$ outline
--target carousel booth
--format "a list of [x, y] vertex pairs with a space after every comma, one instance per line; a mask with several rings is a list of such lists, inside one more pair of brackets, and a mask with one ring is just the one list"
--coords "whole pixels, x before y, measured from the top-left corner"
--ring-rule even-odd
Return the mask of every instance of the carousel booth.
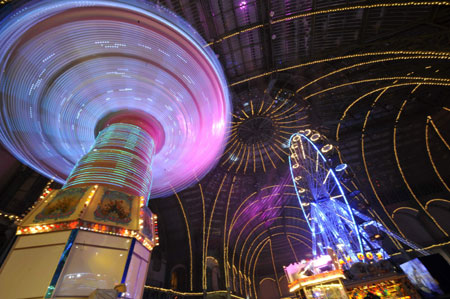
[[313, 260], [307, 261], [304, 260], [298, 263], [291, 264], [284, 268], [288, 280], [288, 284], [290, 292], [295, 292], [299, 298], [305, 299], [318, 298], [348, 298], [343, 283], [345, 276], [343, 271], [337, 262], [329, 255], [323, 255]]
[[284, 268], [288, 280], [290, 292], [295, 293], [297, 298], [307, 299], [318, 298], [322, 299], [343, 298], [355, 299], [372, 298], [383, 298], [420, 299], [421, 297], [406, 275], [394, 272], [391, 263], [386, 260], [374, 261], [367, 263], [358, 262], [353, 264], [345, 272], [342, 268], [342, 263], [336, 260], [335, 255], [323, 255], [315, 259], [308, 261], [304, 260], [298, 263], [294, 263]]
[[345, 285], [349, 299], [378, 298], [385, 298], [420, 299], [421, 297], [417, 292], [415, 288], [406, 275], [394, 271], [392, 264], [387, 260], [380, 260], [367, 263], [363, 263], [361, 262], [353, 264], [346, 273], [347, 275], [347, 279]]

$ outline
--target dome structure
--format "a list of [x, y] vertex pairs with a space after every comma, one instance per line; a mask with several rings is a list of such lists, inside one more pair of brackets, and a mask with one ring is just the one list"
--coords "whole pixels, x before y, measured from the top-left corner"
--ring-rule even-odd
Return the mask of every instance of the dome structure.
[[[449, 136], [450, 54], [447, 29], [450, 25], [450, 4], [446, 1], [390, 1], [377, 3], [315, 0], [288, 1], [226, 0], [141, 0], [157, 3], [157, 14], [167, 9], [186, 20], [190, 25], [176, 19], [183, 31], [192, 26], [206, 42], [198, 42], [203, 51], [214, 51], [228, 81], [232, 104], [232, 122], [224, 149], [216, 166], [194, 185], [168, 196], [149, 201], [149, 206], [158, 216], [160, 243], [153, 252], [154, 271], [165, 274], [157, 281], [148, 281], [144, 298], [151, 298], [176, 291], [197, 293], [215, 291], [210, 283], [215, 280], [207, 263], [214, 258], [219, 262], [219, 293], [231, 289], [233, 295], [245, 298], [276, 298], [290, 296], [283, 266], [312, 257], [311, 233], [298, 201], [289, 171], [289, 137], [294, 133], [308, 128], [326, 136], [333, 148], [325, 155], [334, 168], [346, 164], [339, 176], [350, 205], [361, 211], [372, 210], [377, 220], [395, 233], [432, 252], [450, 255], [450, 200]], [[23, 166], [4, 150], [0, 170], [0, 213], [17, 220], [33, 203], [44, 187], [59, 188], [57, 184]], [[143, 119], [134, 107], [120, 113], [114, 109], [103, 114], [92, 127], [93, 135], [117, 120], [130, 122], [129, 113], [137, 123]], [[385, 251], [399, 262], [405, 259], [401, 245], [387, 234], [377, 232], [368, 238], [382, 241]], [[30, 0], [0, 1], [0, 14], [13, 13]], [[124, 49], [120, 42], [99, 35], [98, 42], [109, 42], [100, 47], [118, 52]], [[177, 290], [164, 290], [172, 287], [168, 278], [173, 273], [183, 273]], [[8, 244], [7, 231], [13, 226], [11, 219], [8, 225], [0, 226], [0, 243]], [[157, 121], [146, 127], [155, 136], [161, 131]], [[92, 30], [91, 26], [75, 26], [67, 32], [67, 38], [76, 30]], [[114, 68], [111, 79], [130, 75]], [[130, 18], [129, 25], [142, 26], [142, 19]], [[54, 46], [41, 60], [55, 52], [46, 64], [58, 54]], [[31, 113], [24, 107], [17, 122]], [[66, 113], [75, 119], [81, 107]], [[139, 43], [142, 51], [150, 47], [147, 40]], [[130, 6], [129, 1], [117, 0], [116, 5]], [[128, 36], [130, 32], [116, 28], [116, 32]], [[11, 21], [0, 15], [1, 25]], [[125, 95], [133, 91], [121, 91], [114, 94]], [[411, 256], [419, 256], [420, 252], [410, 251]], [[85, 6], [95, 2], [78, 1]], [[156, 157], [153, 172], [164, 171], [156, 168]], [[154, 198], [156, 185], [156, 176], [152, 194]], [[99, 20], [100, 25], [111, 16]], [[50, 36], [45, 42], [54, 42]], [[142, 77], [151, 76], [151, 70]], [[140, 8], [150, 7], [139, 3]], [[161, 115], [151, 115], [159, 120]]]

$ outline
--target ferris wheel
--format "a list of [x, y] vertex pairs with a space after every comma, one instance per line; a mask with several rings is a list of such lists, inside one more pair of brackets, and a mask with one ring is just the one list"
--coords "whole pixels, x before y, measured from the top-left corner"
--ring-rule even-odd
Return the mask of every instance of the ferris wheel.
[[[329, 248], [334, 250], [342, 264], [350, 264], [356, 261], [363, 261], [374, 256], [379, 259], [387, 257], [386, 253], [382, 248], [380, 242], [372, 240], [365, 229], [366, 225], [361, 225], [361, 219], [364, 215], [358, 213], [358, 219], [354, 214], [354, 210], [350, 205], [339, 179], [340, 173], [345, 169], [346, 165], [342, 164], [335, 168], [330, 167], [330, 163], [325, 156], [333, 149], [332, 145], [327, 143], [323, 145], [324, 138], [318, 133], [308, 129], [292, 135], [289, 142], [291, 154], [289, 159], [291, 175], [303, 214], [312, 234], [312, 251], [314, 257], [326, 254]], [[369, 219], [375, 228], [377, 223]]]

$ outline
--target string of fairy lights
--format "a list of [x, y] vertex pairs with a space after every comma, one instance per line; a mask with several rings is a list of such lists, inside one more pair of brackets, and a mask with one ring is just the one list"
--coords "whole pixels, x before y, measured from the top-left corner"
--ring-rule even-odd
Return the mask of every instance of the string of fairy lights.
[[278, 163], [284, 163], [288, 154], [286, 150], [286, 139], [295, 132], [302, 128], [308, 127], [307, 116], [304, 111], [305, 107], [300, 106], [297, 101], [293, 100], [294, 93], [279, 89], [272, 98], [266, 94], [260, 95], [245, 95], [242, 100], [249, 98], [244, 107], [232, 114], [233, 118], [225, 151], [221, 157], [220, 165], [230, 171], [245, 173], [254, 173], [260, 170], [266, 172], [277, 167]]
[[349, 66], [343, 67], [336, 70], [330, 72], [306, 83], [296, 90], [296, 94], [321, 80], [340, 73], [346, 71], [365, 66], [373, 64], [383, 63], [401, 60], [409, 60], [440, 59], [450, 59], [450, 56], [446, 55], [441, 56], [437, 55], [420, 55], [416, 56], [400, 56], [371, 60], [359, 63], [353, 64]]
[[[244, 242], [239, 249], [239, 258], [240, 259], [236, 260], [238, 266], [238, 270], [247, 273], [248, 269], [247, 270], [248, 254], [250, 253], [255, 241], [260, 237], [268, 232], [263, 230], [260, 234], [255, 237], [255, 232], [260, 229], [264, 228], [262, 223], [257, 225], [249, 232], [244, 240]], [[278, 217], [271, 218], [267, 221], [284, 220], [292, 220], [300, 222], [299, 225], [291, 226], [292, 225], [270, 226], [272, 231], [278, 228], [291, 228], [299, 231], [302, 233], [301, 235], [304, 240], [302, 241], [302, 245], [308, 248], [310, 248], [311, 239], [307, 236], [309, 232], [301, 227], [303, 219], [297, 217], [281, 216]], [[253, 240], [247, 248], [246, 243], [253, 237]], [[235, 265], [234, 255], [231, 259], [232, 264]], [[236, 251], [237, 243], [234, 248]], [[233, 255], [235, 252], [233, 250]]]
[[[443, 233], [445, 237], [449, 236], [445, 230], [438, 222], [428, 211], [421, 202], [411, 187], [406, 178], [402, 167], [401, 166], [397, 149], [397, 126], [403, 111], [406, 105], [408, 100], [406, 98], [402, 104], [400, 108], [396, 117], [394, 126], [393, 131], [393, 144], [394, 154], [397, 166], [403, 180], [409, 192], [423, 212], [429, 217], [439, 230]], [[417, 85], [417, 87], [410, 92], [414, 93], [415, 89], [421, 85]]]
[[[52, 179], [48, 181], [43, 189], [41, 194], [38, 199], [34, 202], [32, 206], [28, 208], [28, 210], [32, 210], [38, 202], [46, 197], [52, 189], [51, 188], [51, 184], [55, 181]], [[18, 224], [22, 221], [23, 217], [22, 218], [23, 214], [20, 216], [8, 212], [0, 211], [0, 216], [1, 216], [5, 218]]]
[[188, 237], [189, 258], [189, 288], [192, 292], [193, 288], [193, 260], [192, 245], [190, 228], [189, 224], [184, 207], [178, 193], [173, 190], [174, 193], [179, 205], [182, 212], [183, 217], [185, 224], [187, 237]]
[[305, 67], [309, 67], [314, 65], [319, 64], [330, 62], [344, 61], [354, 59], [368, 58], [380, 56], [405, 55], [438, 56], [450, 56], [450, 52], [438, 51], [423, 51], [393, 50], [391, 51], [382, 51], [361, 53], [332, 57], [305, 62], [298, 64], [278, 69], [249, 77], [230, 84], [231, 87], [257, 79], [270, 76], [276, 73], [286, 72], [287, 71], [298, 70]]
[[[382, 89], [380, 93], [372, 103], [371, 105], [371, 109], [369, 109], [364, 120], [361, 139], [361, 145], [362, 157], [366, 173], [375, 196], [387, 215], [400, 233], [404, 236], [404, 234], [399, 227], [392, 217], [387, 211], [386, 208], [378, 194], [370, 176], [369, 171], [367, 165], [366, 158], [364, 150], [364, 133], [370, 113], [377, 102], [383, 94], [388, 88], [401, 86], [401, 84], [397, 85], [393, 85]], [[423, 206], [417, 197], [412, 190], [406, 179], [399, 162], [397, 151], [396, 141], [395, 134], [396, 130], [396, 126], [394, 126], [393, 143], [394, 156], [395, 156], [397, 165], [403, 180], [413, 198], [422, 209], [425, 213], [445, 236], [447, 233], [439, 224], [436, 220]], [[411, 92], [412, 93], [418, 88], [419, 84], [429, 85], [427, 84], [431, 82], [426, 82], [422, 83], [410, 84], [415, 86]], [[398, 122], [398, 118], [406, 103], [406, 101], [404, 101], [397, 115], [396, 122]], [[443, 85], [448, 87], [448, 84]], [[341, 120], [343, 119], [341, 116]], [[353, 105], [354, 103], [350, 104]]]
[[6, 212], [2, 211], [0, 211], [0, 216], [14, 222], [17, 221], [18, 221], [22, 218], [18, 216], [11, 213]]
[[399, 211], [404, 210], [408, 210], [413, 211], [416, 216], [419, 211], [419, 210], [409, 207], [399, 207], [397, 208], [393, 211], [391, 216], [393, 220], [395, 216], [396, 215], [394, 214], [398, 212]]
[[[342, 7], [326, 9], [304, 12], [299, 13], [273, 20], [270, 21], [270, 24], [276, 24], [316, 15], [337, 13], [342, 12], [363, 9], [383, 8], [392, 7], [424, 6], [450, 6], [450, 2], [446, 1], [410, 1], [408, 2], [402, 2], [380, 3], [364, 5], [353, 5]], [[215, 44], [220, 43], [228, 39], [250, 31], [252, 31], [269, 25], [269, 23], [265, 23], [261, 24], [258, 24], [245, 29], [241, 29], [237, 31], [230, 34], [225, 35], [212, 42], [208, 43], [207, 46], [211, 46]]]
[[[233, 190], [233, 188], [234, 184], [232, 184], [229, 191], [226, 207], [225, 212], [225, 217], [224, 221], [225, 225], [224, 224], [223, 239], [223, 244], [226, 244], [227, 238], [227, 230], [228, 216], [230, 201]], [[228, 261], [228, 247], [224, 247], [223, 254], [224, 261], [227, 261], [224, 264], [225, 280], [225, 284], [228, 289], [230, 287], [230, 283], [229, 279], [230, 279], [229, 271], [230, 269], [230, 265]], [[233, 177], [233, 182], [237, 181], [236, 180], [236, 176]]]
[[[398, 83], [398, 80], [409, 80], [410, 77], [408, 73], [408, 76], [401, 78], [390, 78], [390, 80], [395, 80], [393, 85], [385, 88], [380, 88], [372, 90], [363, 95], [347, 106], [338, 124], [336, 131], [336, 140], [339, 141], [339, 131], [343, 120], [346, 116], [347, 112], [358, 102], [370, 95], [377, 92], [383, 92], [392, 87], [397, 87], [409, 85], [416, 85], [413, 91], [423, 84], [426, 85], [434, 85], [434, 83], [428, 82], [437, 78], [428, 78], [417, 77], [414, 79], [424, 80], [424, 82]], [[317, 82], [320, 80], [343, 71], [364, 65], [379, 62], [378, 60], [356, 64], [336, 70], [313, 80], [299, 88], [297, 91], [302, 91], [305, 87]], [[428, 127], [429, 119], [427, 119], [427, 124], [425, 132], [425, 139], [427, 147], [428, 156], [437, 176], [444, 186], [445, 187], [446, 185], [436, 168], [432, 157], [430, 153], [428, 142]], [[306, 98], [310, 98], [321, 93], [336, 89], [346, 85], [337, 85], [313, 94], [309, 94]], [[385, 208], [372, 183], [369, 173], [366, 171], [367, 174], [374, 193], [382, 207]], [[436, 225], [445, 235], [447, 234], [431, 215], [424, 209], [422, 209], [433, 221]], [[445, 53], [440, 53], [445, 55], [438, 58], [439, 57], [434, 56], [416, 58], [420, 59], [448, 59]], [[365, 161], [364, 146], [362, 146], [363, 156], [363, 161], [367, 171], [367, 166]], [[448, 79], [442, 78], [438, 78], [437, 82], [448, 82]], [[414, 194], [410, 188], [408, 188], [410, 192], [421, 207], [421, 202], [418, 202]], [[402, 178], [407, 186], [409, 186], [403, 174], [402, 174]], [[366, 83], [366, 80], [361, 80], [355, 83]], [[393, 59], [389, 58], [387, 59], [382, 59], [383, 62]], [[437, 85], [446, 86], [449, 85], [445, 83], [441, 85], [439, 83]], [[375, 80], [382, 80], [385, 78], [378, 78]], [[394, 144], [394, 151], [396, 154], [396, 148]], [[399, 229], [395, 222], [392, 223]], [[363, 145], [364, 134], [363, 133], [362, 144]], [[386, 213], [389, 217], [389, 213], [385, 210]], [[405, 57], [400, 59], [410, 59]], [[397, 166], [399, 166], [398, 159], [397, 160]], [[425, 68], [428, 69], [432, 67], [430, 66]], [[350, 82], [349, 85], [353, 83], [354, 82]], [[368, 117], [367, 115], [365, 121]], [[402, 172], [400, 167], [400, 172]]]
[[448, 146], [446, 142], [442, 137], [439, 131], [435, 125], [433, 121], [431, 116], [428, 116], [426, 121], [425, 130], [425, 141], [427, 153], [431, 164], [435, 173], [439, 180], [448, 192], [450, 192], [450, 189], [448, 185], [444, 180], [441, 175], [435, 163], [430, 150], [429, 133], [429, 125], [431, 124], [433, 128], [439, 137], [443, 142], [445, 144]]
[[[350, 109], [359, 102], [369, 96], [376, 93], [380, 93], [378, 97], [391, 88], [397, 88], [411, 85], [416, 86], [413, 90], [414, 90], [424, 83], [396, 83], [388, 86], [371, 90], [358, 98], [348, 105], [344, 111], [337, 125], [336, 132], [336, 141], [340, 141], [340, 135], [339, 135], [341, 124], [346, 117]], [[374, 195], [386, 214], [399, 232], [404, 236], [397, 224], [394, 220], [392, 216], [387, 210], [383, 202], [379, 196], [372, 181], [371, 177], [368, 170], [365, 156], [364, 147], [362, 147], [362, 157], [365, 170], [368, 179]], [[398, 249], [402, 248], [402, 245], [395, 239], [391, 238], [391, 239]], [[385, 226], [386, 226], [381, 217], [375, 215], [378, 220]], [[344, 163], [340, 151], [338, 151], [340, 162]], [[361, 142], [363, 145], [364, 138], [362, 138]], [[367, 203], [367, 199], [364, 198]]]
[[[422, 77], [411, 77], [403, 76], [401, 77], [390, 77], [374, 78], [355, 81], [345, 83], [324, 89], [317, 92], [309, 95], [304, 98], [306, 100], [315, 96], [334, 90], [347, 86], [373, 82], [380, 81], [391, 81], [398, 82], [398, 80], [416, 80], [413, 82], [418, 82], [422, 81], [426, 82], [430, 85], [434, 84], [437, 85], [444, 83], [444, 84], [450, 82], [450, 79], [444, 78]], [[420, 84], [419, 82], [415, 84]]]

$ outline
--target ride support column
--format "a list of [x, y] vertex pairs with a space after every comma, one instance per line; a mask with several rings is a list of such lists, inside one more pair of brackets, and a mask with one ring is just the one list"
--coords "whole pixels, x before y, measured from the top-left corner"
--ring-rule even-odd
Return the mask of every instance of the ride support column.
[[0, 272], [0, 287], [3, 298], [86, 298], [97, 289], [107, 289], [112, 291], [117, 284], [125, 284], [127, 290], [122, 294], [126, 298], [140, 298], [142, 294], [152, 248], [158, 244], [157, 219], [146, 206], [150, 192], [152, 177], [152, 158], [154, 154], [154, 144], [151, 136], [144, 130], [134, 125], [123, 123], [114, 123], [103, 129], [98, 135], [90, 151], [79, 160], [62, 189], [52, 191], [40, 200], [36, 206], [20, 223], [17, 232], [18, 237]]

